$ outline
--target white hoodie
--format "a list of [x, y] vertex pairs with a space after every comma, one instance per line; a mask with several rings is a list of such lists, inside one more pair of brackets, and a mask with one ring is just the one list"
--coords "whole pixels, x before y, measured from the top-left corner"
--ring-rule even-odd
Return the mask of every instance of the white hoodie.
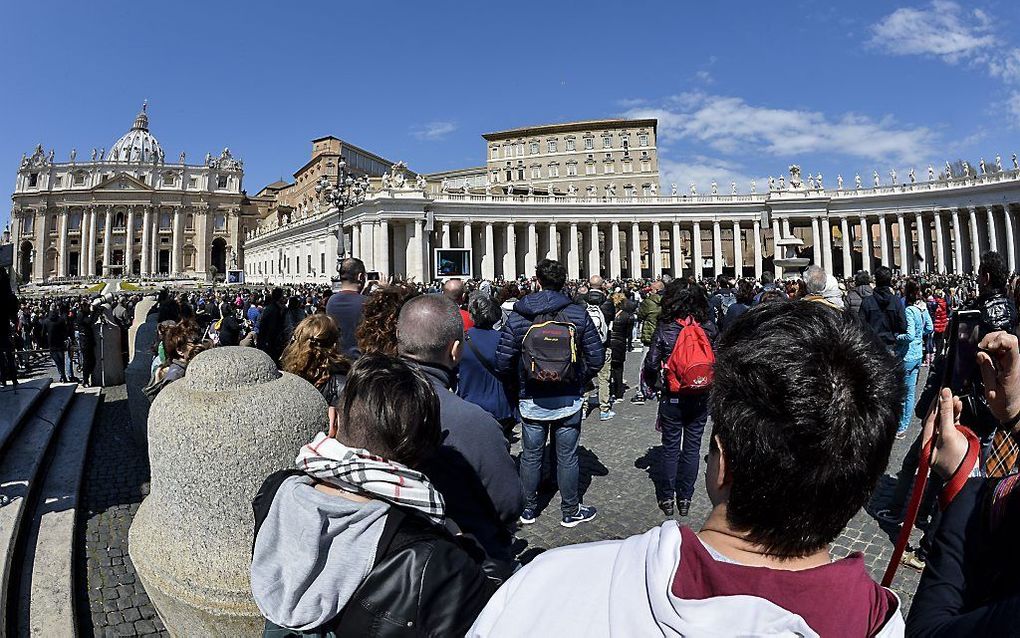
[[[502, 637], [581, 636], [589, 637], [700, 636], [816, 636], [820, 634], [802, 617], [762, 597], [747, 593], [686, 599], [674, 596], [674, 578], [681, 563], [681, 529], [675, 521], [667, 521], [661, 526], [620, 541], [608, 541], [564, 547], [544, 553], [503, 585], [494, 595], [469, 632], [468, 636]], [[875, 635], [882, 637], [903, 636], [905, 626], [894, 593], [874, 587], [892, 610]], [[839, 591], [828, 590], [823, 604], [836, 609], [843, 606]], [[732, 565], [739, 570], [754, 570], [747, 575], [769, 578], [776, 570]], [[840, 567], [841, 571], [864, 567], [848, 563]], [[690, 531], [687, 539], [701, 543]], [[842, 630], [840, 635], [853, 635]]]

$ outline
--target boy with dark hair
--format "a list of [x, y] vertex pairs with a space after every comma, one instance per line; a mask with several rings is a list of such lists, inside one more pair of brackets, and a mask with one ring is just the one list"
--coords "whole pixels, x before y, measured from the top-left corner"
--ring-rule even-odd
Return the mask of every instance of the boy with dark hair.
[[864, 299], [861, 304], [859, 313], [863, 322], [870, 327], [874, 333], [885, 346], [891, 350], [895, 348], [897, 343], [906, 332], [906, 324], [905, 309], [899, 297], [892, 289], [892, 270], [885, 266], [881, 266], [876, 269], [874, 279], [876, 287], [872, 294]]
[[[714, 508], [699, 533], [672, 520], [644, 534], [626, 539], [560, 548], [545, 553], [519, 572], [496, 593], [470, 631], [470, 636], [621, 636], [668, 635], [816, 635], [902, 636], [903, 624], [896, 595], [871, 581], [860, 553], [831, 562], [828, 546], [869, 498], [887, 463], [898, 420], [903, 389], [897, 363], [857, 320], [812, 302], [763, 304], [739, 317], [721, 338], [710, 404], [714, 423], [705, 484]], [[572, 587], [562, 587], [562, 574], [571, 574]]]

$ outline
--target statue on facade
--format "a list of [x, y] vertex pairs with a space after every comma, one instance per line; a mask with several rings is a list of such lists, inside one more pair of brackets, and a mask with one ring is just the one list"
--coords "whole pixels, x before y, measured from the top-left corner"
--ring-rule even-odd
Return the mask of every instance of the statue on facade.
[[897, 174], [894, 168], [890, 170], [891, 183], [892, 185], [896, 185], [897, 181]]
[[55, 154], [55, 151], [51, 148], [48, 155], [48, 162], [53, 163]]
[[997, 172], [1002, 172], [1002, 166], [1001, 157], [998, 153], [995, 157], [995, 165]]
[[776, 190], [776, 181], [774, 177], [773, 176], [769, 176], [768, 180], [769, 188], [770, 192]]
[[736, 182], [732, 180], [731, 185], [731, 195], [737, 195], [737, 191]]
[[714, 196], [718, 195], [718, 187], [717, 183], [714, 179], [711, 184], [711, 194]]
[[945, 171], [946, 179], [951, 179], [953, 176], [952, 168], [950, 162], [947, 160], [945, 164]]
[[508, 183], [506, 187], [506, 195], [511, 197], [514, 193], [514, 187], [512, 183]]
[[855, 176], [855, 188], [859, 191], [862, 187], [862, 179], [859, 173], [858, 172]]
[[427, 180], [423, 175], [419, 174], [416, 178], [415, 185], [416, 190], [423, 192], [427, 191]]
[[179, 155], [179, 163], [183, 165], [185, 162], [185, 158], [186, 156], [184, 151], [182, 151]]
[[801, 169], [799, 165], [793, 164], [795, 165], [790, 165], [788, 169], [790, 174], [790, 186], [791, 190], [799, 190], [802, 186]]
[[843, 188], [843, 179], [841, 174], [837, 174], [837, 190], [842, 192]]
[[72, 148], [69, 155], [70, 163], [75, 163], [77, 153], [76, 148]]
[[597, 196], [596, 195], [596, 189], [594, 185], [590, 184], [589, 184], [586, 189], [586, 193], [589, 198]]
[[756, 182], [753, 178], [750, 182], [750, 193], [755, 195], [756, 191]]
[[786, 182], [785, 175], [781, 175], [780, 174], [778, 187], [780, 191], [782, 191], [786, 190]]
[[824, 190], [823, 180], [821, 172], [816, 175], [816, 180], [817, 188], [820, 190]]
[[935, 178], [934, 169], [932, 164], [929, 164], [927, 173], [928, 175], [928, 181], [931, 182], [935, 180]]
[[205, 164], [208, 165], [211, 163], [212, 159], [211, 153], [207, 152], [205, 156]]
[[[390, 175], [388, 171], [384, 171], [381, 177], [381, 188], [385, 190], [390, 189], [391, 185]], [[443, 192], [447, 192], [448, 188], [448, 182], [444, 178], [442, 189]]]
[[815, 179], [813, 175], [809, 173], [806, 179], [806, 182], [807, 188], [812, 189], [812, 190], [816, 188], [815, 183]]
[[972, 173], [972, 170], [968, 162], [964, 161], [963, 164], [964, 177], [966, 178], [970, 178]]
[[527, 196], [531, 197], [532, 196], [534, 195], [534, 188], [533, 183], [529, 182], [528, 185], [527, 192]]
[[979, 160], [979, 174], [982, 175], [987, 175], [987, 167], [983, 158], [982, 156]]
[[391, 173], [390, 179], [393, 188], [402, 189], [406, 186], [406, 165], [403, 161], [399, 161], [393, 165], [392, 165], [390, 173]]
[[491, 183], [487, 178], [486, 180], [484, 190], [485, 195], [487, 196], [491, 195]]
[[1011, 157], [1013, 168], [1013, 170], [1020, 170], [1020, 165], [1018, 165], [1018, 161], [1017, 154], [1014, 152]]
[[693, 196], [697, 196], [697, 192], [695, 183], [691, 182], [689, 186], [690, 194]]
[[676, 197], [678, 193], [677, 185], [675, 182], [671, 183], [671, 196]]
[[97, 149], [92, 147], [91, 151], [91, 155], [90, 159], [93, 163], [94, 162], [96, 161], [97, 153]]
[[607, 187], [608, 196], [611, 197], [616, 197], [616, 188], [615, 183], [611, 182]]
[[567, 192], [568, 196], [575, 196], [577, 192], [577, 189], [574, 183], [570, 183]]
[[657, 197], [658, 186], [657, 184], [653, 182], [650, 186], [650, 195], [653, 197]]
[[877, 187], [876, 188], [880, 186], [880, 176], [877, 170], [873, 170], [873, 179], [874, 187]]

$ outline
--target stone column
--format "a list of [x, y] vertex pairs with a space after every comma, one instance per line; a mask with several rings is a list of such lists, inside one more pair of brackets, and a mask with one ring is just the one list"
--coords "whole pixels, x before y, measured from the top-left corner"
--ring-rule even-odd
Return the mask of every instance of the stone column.
[[389, 236], [389, 225], [387, 220], [379, 220], [376, 234], [375, 259], [375, 269], [379, 272], [382, 279], [386, 279], [390, 273]]
[[127, 275], [133, 275], [132, 265], [134, 254], [134, 224], [135, 206], [128, 207], [128, 213], [126, 221], [127, 225], [125, 238], [124, 267], [122, 274]]
[[[465, 222], [462, 227], [462, 248], [470, 250], [473, 252], [473, 235], [471, 222]], [[472, 259], [474, 259], [474, 255], [472, 254]]]
[[579, 251], [580, 249], [578, 231], [576, 222], [569, 223], [569, 229], [567, 251], [567, 265], [568, 277], [572, 279], [578, 279], [580, 276], [579, 261]]
[[67, 278], [69, 270], [68, 239], [69, 209], [63, 208], [60, 215], [59, 222], [59, 240], [58, 248], [59, 252], [58, 269], [58, 276]]
[[1016, 262], [1015, 239], [1013, 232], [1013, 225], [1012, 212], [1008, 204], [1003, 207], [1004, 231], [1005, 247], [1008, 266], [1010, 272], [1016, 272]]
[[[256, 348], [218, 347], [199, 354], [188, 367], [187, 378], [168, 385], [152, 403], [148, 423], [151, 476], [150, 491], [137, 510], [129, 531], [129, 552], [140, 582], [172, 636], [260, 636], [265, 622], [252, 599], [250, 570], [254, 522], [250, 501], [265, 477], [279, 470], [293, 467], [295, 453], [302, 445], [311, 441], [327, 418], [327, 404], [312, 386], [288, 372], [279, 373], [269, 356]], [[258, 421], [259, 434], [236, 446], [237, 433]], [[194, 454], [194, 441], [203, 441], [203, 454]]]
[[986, 213], [986, 220], [989, 240], [988, 243], [988, 250], [995, 251], [999, 251], [997, 232], [995, 222], [994, 206], [989, 205], [985, 207]]
[[722, 274], [723, 260], [721, 233], [720, 223], [719, 220], [713, 220], [713, 253], [714, 275], [718, 277], [718, 275]]
[[607, 255], [610, 277], [615, 279], [621, 277], [622, 265], [622, 258], [619, 234], [619, 224], [616, 222], [612, 222], [611, 227], [610, 247], [611, 251], [611, 255]]
[[97, 241], [96, 237], [98, 224], [97, 223], [97, 212], [95, 207], [90, 208], [89, 223], [89, 243], [87, 247], [88, 260], [87, 271], [90, 276], [98, 275], [95, 271], [96, 253], [96, 249]]
[[527, 242], [524, 257], [524, 276], [529, 277], [534, 276], [537, 264], [538, 244], [538, 239], [537, 228], [535, 222], [529, 222], [527, 226]]
[[150, 257], [151, 273], [159, 273], [159, 250], [161, 243], [160, 227], [161, 221], [161, 209], [157, 205], [153, 211], [152, 233], [150, 249], [151, 253]]
[[754, 264], [754, 276], [760, 280], [763, 270], [763, 260], [762, 241], [761, 224], [759, 219], [754, 219], [752, 225], [753, 254]]
[[911, 263], [912, 250], [910, 250], [910, 243], [909, 230], [907, 227], [904, 216], [902, 212], [897, 212], [896, 216], [899, 238], [900, 269], [902, 273], [907, 273], [912, 272]]
[[111, 206], [107, 206], [105, 216], [104, 231], [103, 235], [104, 239], [103, 254], [103, 275], [108, 277], [111, 273], [112, 241], [113, 211]]
[[183, 216], [181, 212], [181, 208], [177, 207], [173, 212], [171, 228], [171, 242], [172, 246], [171, 263], [170, 271], [176, 275], [182, 271], [182, 256], [183, 247], [181, 241], [183, 233]]
[[934, 213], [934, 223], [935, 233], [937, 272], [946, 274], [947, 270], [943, 222], [942, 214], [937, 209]]
[[980, 256], [982, 252], [978, 226], [977, 211], [975, 207], [970, 207], [969, 211], [969, 215], [971, 239], [972, 262], [971, 267], [972, 271], [976, 272], [980, 265]]
[[[780, 247], [777, 242], [781, 237], [780, 221], [777, 217], [773, 217], [772, 222], [773, 252], [773, 260], [779, 259], [786, 256], [780, 253]], [[774, 264], [774, 274], [777, 279], [782, 276], [782, 268], [779, 266]]]
[[361, 258], [361, 229], [360, 224], [354, 222], [351, 226], [351, 252], [350, 257]]
[[494, 270], [495, 260], [494, 234], [492, 221], [484, 223], [484, 251], [481, 262], [482, 276], [485, 279], [492, 279], [496, 276]]
[[556, 222], [550, 222], [548, 226], [548, 245], [547, 258], [553, 260], [559, 260], [559, 243]]
[[421, 248], [421, 234], [419, 231], [418, 220], [413, 220], [404, 224], [403, 230], [406, 241], [404, 250], [405, 272], [405, 277], [413, 277], [420, 282], [424, 281], [422, 277]]
[[819, 266], [824, 266], [823, 257], [822, 244], [821, 240], [819, 218], [817, 217], [812, 217], [811, 220], [812, 242], [813, 260], [813, 264]]
[[703, 251], [700, 221], [694, 221], [692, 234], [693, 254], [693, 274], [696, 280], [700, 280], [703, 276]]
[[884, 214], [879, 216], [881, 251], [881, 262], [883, 266], [891, 267], [890, 235], [888, 231], [885, 215]]
[[430, 281], [432, 277], [432, 263], [430, 258], [432, 254], [430, 233], [426, 229], [426, 219], [420, 219], [416, 221], [416, 233], [420, 240], [418, 246], [420, 253], [419, 259], [421, 264], [421, 276], [420, 281], [425, 282]]
[[598, 222], [592, 222], [590, 230], [589, 272], [589, 276], [601, 275], [602, 263], [599, 236], [599, 227]]
[[661, 228], [658, 222], [653, 222], [652, 226], [650, 248], [652, 254], [651, 256], [652, 278], [660, 278], [662, 274]]
[[840, 219], [840, 228], [842, 240], [842, 256], [843, 278], [849, 277], [853, 274], [852, 259], [852, 245], [848, 220], [845, 216]]
[[683, 256], [681, 248], [681, 234], [679, 222], [674, 221], [672, 224], [671, 241], [671, 258], [673, 270], [673, 277], [678, 277], [682, 276], [683, 268]]
[[[210, 215], [209, 208], [205, 207], [193, 212], [194, 225], [192, 230], [193, 244], [196, 249], [194, 272], [203, 280], [207, 280], [209, 268], [211, 264], [211, 237], [214, 233], [212, 227], [215, 210]], [[302, 266], [302, 272], [307, 276], [311, 276], [306, 261]], [[183, 220], [180, 241], [183, 251], [184, 239]], [[229, 255], [225, 257], [225, 267], [230, 268]], [[181, 267], [186, 268], [182, 256]], [[332, 254], [335, 261], [335, 249]], [[225, 272], [219, 274], [225, 277]], [[228, 246], [232, 244], [228, 240]]]
[[[359, 222], [358, 225], [361, 229], [361, 236], [362, 240], [361, 253], [363, 261], [367, 264], [374, 264], [375, 245], [374, 225], [370, 222]], [[369, 269], [374, 269], [373, 267], [369, 266]]]
[[640, 232], [639, 224], [636, 222], [632, 222], [631, 229], [631, 237], [630, 278], [641, 278]]
[[733, 234], [733, 243], [734, 267], [735, 277], [740, 278], [743, 274], [743, 250], [740, 221], [734, 221], [732, 226]]
[[926, 272], [930, 270], [928, 262], [929, 258], [928, 251], [928, 246], [925, 240], [923, 217], [918, 211], [915, 215], [915, 225], [917, 237], [917, 251], [921, 258], [921, 262], [918, 269]]
[[451, 248], [450, 233], [450, 224], [447, 222], [443, 222], [441, 225], [441, 248]]
[[506, 281], [517, 277], [517, 258], [516, 231], [514, 223], [506, 223], [505, 232], [505, 246], [506, 250], [504, 255], [503, 264], [503, 277]]
[[834, 270], [832, 251], [832, 237], [831, 224], [828, 216], [819, 217], [819, 222], [821, 231], [822, 245], [822, 254], [824, 262], [824, 267], [827, 273], [833, 274]]
[[951, 227], [953, 238], [953, 255], [954, 273], [959, 274], [963, 273], [963, 258], [962, 233], [959, 216], [961, 209], [957, 208], [952, 210], [951, 217]]
[[865, 216], [861, 216], [860, 222], [862, 259], [862, 269], [870, 273], [873, 273], [873, 253], [871, 247], [871, 233], [870, 224]]

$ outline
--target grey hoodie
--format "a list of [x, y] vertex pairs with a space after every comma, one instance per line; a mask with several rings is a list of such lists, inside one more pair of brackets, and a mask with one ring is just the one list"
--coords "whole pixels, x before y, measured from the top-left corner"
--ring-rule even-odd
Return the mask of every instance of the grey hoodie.
[[283, 481], [255, 540], [251, 571], [251, 585], [254, 598], [264, 617], [279, 626], [304, 631], [319, 627], [339, 614], [374, 565], [377, 546], [382, 534], [389, 505], [380, 501], [358, 503], [316, 490], [308, 476], [295, 476]]

